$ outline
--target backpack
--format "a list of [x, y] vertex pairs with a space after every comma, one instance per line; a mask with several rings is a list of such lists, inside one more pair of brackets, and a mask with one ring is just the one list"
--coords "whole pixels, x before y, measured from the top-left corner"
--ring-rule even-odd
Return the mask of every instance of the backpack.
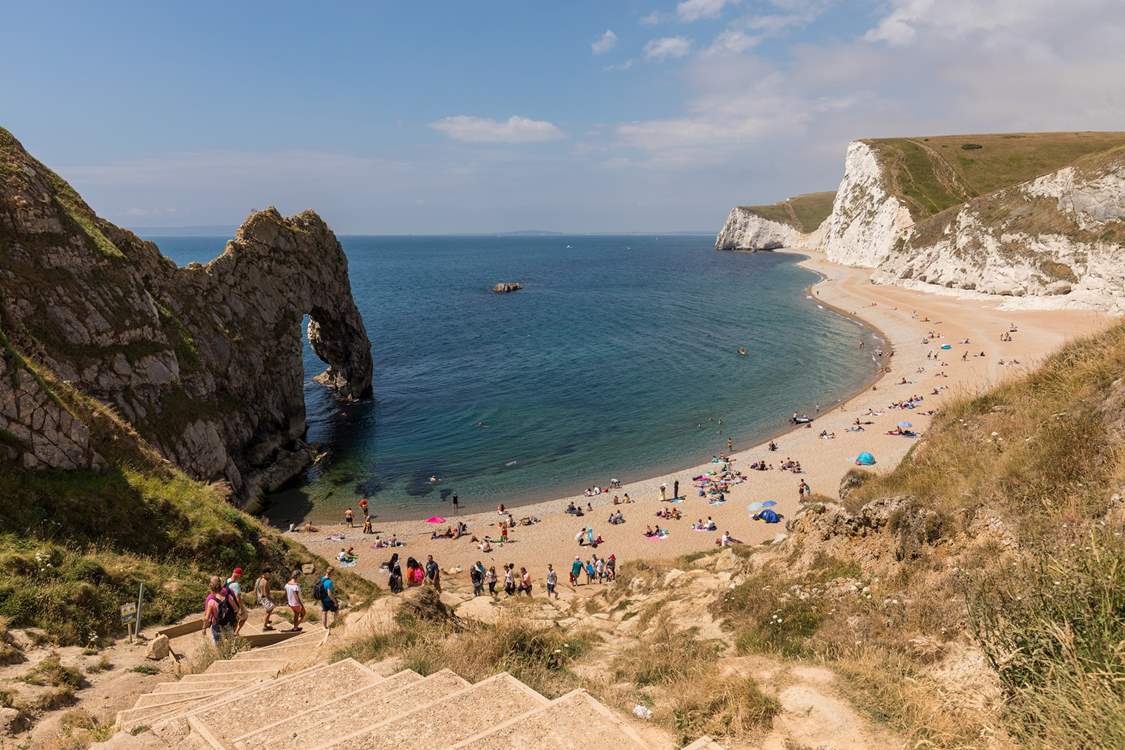
[[230, 601], [230, 594], [228, 589], [224, 588], [219, 595], [213, 595], [217, 603], [217, 611], [216, 622], [221, 627], [227, 627], [234, 626], [237, 618], [235, 610]]
[[324, 585], [324, 580], [323, 576], [315, 585], [313, 591], [313, 595], [314, 599], [323, 600], [326, 598], [326, 589]]

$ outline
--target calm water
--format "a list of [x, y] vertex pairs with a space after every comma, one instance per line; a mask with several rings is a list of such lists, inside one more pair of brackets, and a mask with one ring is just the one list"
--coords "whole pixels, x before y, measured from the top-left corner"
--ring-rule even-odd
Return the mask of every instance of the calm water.
[[[723, 447], [728, 435], [744, 446], [784, 427], [789, 413], [831, 403], [861, 387], [875, 367], [856, 342], [872, 333], [807, 299], [805, 288], [817, 278], [787, 255], [714, 252], [711, 237], [577, 236], [523, 237], [344, 237], [353, 290], [374, 347], [376, 401], [341, 410], [315, 382], [305, 386], [310, 440], [332, 450], [332, 461], [309, 475], [307, 484], [274, 498], [276, 516], [338, 517], [339, 510], [364, 494], [382, 518], [437, 511], [452, 492], [469, 508], [561, 497], [615, 477], [626, 481], [698, 463]], [[222, 251], [223, 238], [153, 238], [175, 262], [205, 261]], [[492, 295], [488, 288], [500, 280], [521, 280], [525, 289], [510, 295]], [[324, 369], [306, 345], [305, 366], [308, 377]], [[739, 357], [737, 347], [748, 346], [749, 357]]]

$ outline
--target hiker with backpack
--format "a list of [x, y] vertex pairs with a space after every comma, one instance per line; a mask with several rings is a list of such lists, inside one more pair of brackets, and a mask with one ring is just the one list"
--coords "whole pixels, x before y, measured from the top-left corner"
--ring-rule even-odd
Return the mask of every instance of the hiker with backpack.
[[335, 594], [334, 587], [334, 583], [331, 577], [333, 570], [330, 566], [314, 587], [313, 596], [320, 601], [323, 614], [323, 624], [326, 629], [329, 627], [329, 612], [334, 613], [333, 622], [338, 618], [338, 601]]
[[227, 588], [223, 586], [220, 576], [211, 576], [209, 583], [209, 592], [205, 600], [203, 623], [203, 632], [210, 637], [211, 641], [217, 645], [224, 636], [224, 632], [228, 632], [235, 626], [237, 619], [235, 606], [232, 602], [233, 597]]
[[293, 627], [287, 632], [298, 632], [302, 630], [300, 623], [305, 618], [306, 611], [301, 598], [300, 586], [297, 580], [301, 574], [299, 570], [294, 570], [285, 586], [287, 601], [293, 615]]

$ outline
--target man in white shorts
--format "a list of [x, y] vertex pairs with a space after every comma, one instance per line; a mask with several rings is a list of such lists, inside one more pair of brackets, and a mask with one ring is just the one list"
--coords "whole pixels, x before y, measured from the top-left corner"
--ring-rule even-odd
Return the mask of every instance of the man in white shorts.
[[254, 591], [257, 602], [265, 611], [265, 618], [263, 626], [264, 631], [274, 630], [273, 626], [269, 624], [274, 607], [274, 604], [270, 595], [270, 585], [269, 576], [271, 569], [267, 566], [261, 572], [259, 577], [255, 583]]

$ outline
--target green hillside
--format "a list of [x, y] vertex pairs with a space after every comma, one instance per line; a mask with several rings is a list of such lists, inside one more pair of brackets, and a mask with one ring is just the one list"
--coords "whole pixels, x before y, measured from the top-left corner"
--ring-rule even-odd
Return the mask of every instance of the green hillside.
[[[143, 583], [147, 592], [144, 613], [146, 623], [170, 622], [201, 609], [208, 577], [242, 565], [253, 576], [264, 565], [272, 566], [278, 586], [285, 571], [304, 563], [315, 563], [320, 571], [327, 563], [226, 502], [228, 487], [192, 480], [156, 453], [115, 412], [66, 384], [16, 351], [0, 331], [1, 354], [10, 362], [29, 370], [67, 411], [90, 428], [92, 444], [109, 465], [105, 471], [35, 471], [6, 466], [0, 474], [0, 616], [14, 626], [40, 626], [59, 644], [88, 643], [122, 631], [116, 620], [119, 605], [136, 598], [138, 584]], [[376, 595], [373, 584], [341, 571], [341, 590], [355, 602]]]
[[745, 206], [741, 207], [765, 219], [789, 225], [804, 233], [809, 233], [815, 230], [831, 212], [832, 206], [836, 193], [832, 191], [798, 195], [776, 204]]
[[1007, 187], [1059, 169], [1085, 156], [1125, 145], [1125, 132], [1061, 132], [1057, 133], [1022, 133], [870, 139], [864, 141], [876, 150], [894, 191], [907, 205], [914, 219], [918, 221], [975, 197]]

